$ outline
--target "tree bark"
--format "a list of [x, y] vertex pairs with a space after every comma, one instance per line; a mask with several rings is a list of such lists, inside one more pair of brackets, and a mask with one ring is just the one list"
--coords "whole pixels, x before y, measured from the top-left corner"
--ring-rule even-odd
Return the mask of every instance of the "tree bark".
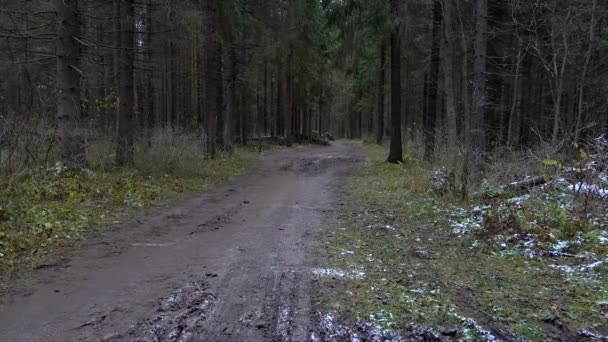
[[218, 116], [221, 115], [223, 103], [223, 83], [222, 60], [222, 47], [220, 33], [220, 23], [219, 0], [206, 0], [205, 3], [204, 13], [206, 13], [205, 28], [205, 56], [204, 91], [206, 146], [206, 151], [210, 158], [214, 158], [217, 151], [217, 138], [218, 132], [217, 128], [218, 120]]
[[425, 160], [432, 160], [434, 152], [437, 109], [437, 99], [439, 79], [440, 55], [440, 38], [441, 36], [440, 31], [443, 19], [442, 12], [441, 0], [433, 0], [432, 42], [431, 43], [431, 58], [430, 73], [428, 81], [427, 94], [428, 95], [426, 113], [424, 120], [425, 152]]
[[132, 0], [116, 0], [120, 2], [120, 15], [121, 21], [119, 70], [120, 74], [119, 93], [118, 129], [116, 159], [116, 164], [122, 166], [133, 162], [134, 154], [134, 128], [135, 124], [134, 115], [135, 102], [134, 95], [134, 80], [133, 76], [134, 64], [134, 10]]
[[380, 54], [380, 60], [378, 76], [377, 103], [378, 110], [377, 115], [376, 139], [376, 143], [380, 145], [383, 143], [385, 124], [384, 120], [385, 110], [385, 62], [386, 64], [385, 58], [386, 44], [384, 39], [381, 39], [380, 48], [379, 50]]
[[57, 56], [56, 60], [57, 84], [58, 95], [57, 102], [57, 116], [60, 158], [63, 163], [70, 165], [83, 166], [86, 162], [86, 156], [82, 128], [79, 124], [81, 116], [81, 77], [80, 62], [81, 48], [76, 38], [80, 36], [80, 30], [78, 0], [53, 0], [58, 20], [58, 38], [56, 42]]
[[391, 137], [389, 154], [387, 162], [391, 163], [403, 163], [401, 131], [401, 49], [399, 17], [399, 0], [391, 0], [391, 12], [394, 22], [394, 26], [391, 33]]
[[485, 126], [484, 122], [485, 118], [486, 98], [486, 80], [487, 52], [488, 0], [476, 0], [476, 27], [475, 50], [474, 65], [473, 88], [471, 120], [471, 138], [472, 150], [477, 154], [485, 152], [486, 138]]
[[589, 37], [588, 48], [585, 55], [585, 59], [581, 76], [578, 88], [578, 108], [577, 112], [575, 125], [574, 130], [574, 144], [578, 143], [580, 138], [580, 133], [582, 122], [582, 118], [584, 110], [584, 91], [586, 80], [587, 73], [590, 65], [591, 57], [595, 44], [595, 34], [596, 18], [597, 0], [592, 0], [592, 11], [591, 9], [592, 17], [589, 26]]
[[448, 148], [455, 147], [457, 130], [456, 113], [455, 91], [453, 79], [453, 72], [454, 58], [453, 49], [454, 51], [453, 40], [452, 13], [453, 9], [450, 0], [443, 0], [442, 9], [443, 7], [443, 49], [443, 60], [442, 65], [444, 81], [444, 90], [446, 105], [446, 118], [445, 129], [447, 132], [447, 144]]

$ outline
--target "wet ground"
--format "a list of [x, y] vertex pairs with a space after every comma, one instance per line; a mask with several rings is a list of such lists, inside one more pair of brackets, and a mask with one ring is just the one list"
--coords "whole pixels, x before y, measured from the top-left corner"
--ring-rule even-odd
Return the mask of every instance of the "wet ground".
[[262, 157], [252, 173], [229, 184], [190, 199], [150, 216], [92, 234], [79, 249], [60, 262], [48, 265], [32, 275], [0, 300], [0, 341], [306, 341], [314, 337], [319, 315], [313, 308], [316, 294], [312, 293], [317, 249], [328, 231], [333, 229], [337, 209], [342, 206], [340, 193], [343, 182], [361, 160], [359, 149], [349, 143], [337, 142], [329, 147], [298, 147]]

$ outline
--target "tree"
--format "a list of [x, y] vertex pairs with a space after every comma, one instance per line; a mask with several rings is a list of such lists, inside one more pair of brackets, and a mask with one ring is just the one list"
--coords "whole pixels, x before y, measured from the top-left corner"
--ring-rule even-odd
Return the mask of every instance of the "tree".
[[379, 53], [380, 59], [378, 74], [378, 85], [377, 98], [377, 116], [376, 139], [376, 144], [382, 144], [383, 142], [385, 126], [384, 122], [385, 110], [385, 90], [385, 55], [386, 45], [385, 40], [381, 38]]
[[390, 38], [391, 48], [391, 137], [389, 154], [388, 159], [388, 163], [399, 163], [403, 162], [403, 158], [401, 132], [401, 46], [399, 10], [400, 0], [391, 0], [391, 13], [393, 24]]
[[220, 27], [220, 1], [216, 0], [206, 0], [201, 3], [206, 5], [203, 10], [206, 15], [204, 22], [205, 31], [202, 37], [206, 37], [204, 52], [205, 67], [204, 88], [205, 120], [206, 148], [210, 157], [214, 158], [216, 153], [217, 148], [216, 144], [218, 116], [221, 116], [223, 105], [223, 75], [222, 58], [223, 54]]
[[476, 25], [475, 36], [475, 49], [474, 64], [473, 85], [472, 108], [470, 122], [470, 129], [472, 149], [474, 153], [479, 154], [485, 152], [486, 139], [485, 124], [486, 92], [487, 39], [488, 17], [488, 0], [476, 0], [476, 10], [475, 21]]
[[453, 0], [442, 0], [443, 19], [442, 50], [444, 55], [442, 59], [442, 64], [444, 84], [443, 88], [445, 96], [446, 119], [445, 128], [447, 135], [447, 147], [455, 147], [457, 142], [457, 126], [456, 113], [455, 90], [453, 78], [454, 52], [455, 47], [453, 34], [454, 30], [453, 23]]
[[118, 18], [121, 18], [120, 29], [119, 80], [119, 92], [118, 129], [116, 157], [116, 165], [123, 166], [132, 163], [134, 156], [135, 106], [134, 91], [134, 13], [133, 0], [115, 0], [120, 2], [119, 6], [120, 10]]
[[441, 0], [433, 0], [432, 9], [432, 37], [430, 70], [428, 79], [427, 94], [425, 98], [427, 102], [424, 120], [425, 148], [425, 159], [432, 160], [435, 146], [436, 123], [437, 109], [437, 101], [440, 60], [440, 53], [441, 49], [440, 44], [440, 33], [442, 22], [442, 9]]
[[82, 72], [80, 67], [81, 47], [78, 39], [80, 31], [78, 0], [54, 0], [53, 4], [57, 13], [57, 41], [56, 45], [57, 61], [57, 92], [58, 96], [57, 105], [57, 120], [61, 159], [65, 164], [81, 166], [85, 164], [86, 158], [84, 140], [82, 128], [79, 124], [81, 116], [81, 84]]

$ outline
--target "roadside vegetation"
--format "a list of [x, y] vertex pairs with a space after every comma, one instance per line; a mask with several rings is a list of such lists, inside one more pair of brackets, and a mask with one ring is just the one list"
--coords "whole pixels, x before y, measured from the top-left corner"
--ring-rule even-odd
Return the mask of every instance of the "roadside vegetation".
[[[388, 338], [414, 336], [435, 340], [580, 340], [602, 340], [608, 332], [608, 219], [605, 214], [607, 205], [604, 189], [608, 186], [600, 154], [593, 155], [579, 148], [569, 157], [538, 161], [515, 154], [501, 156], [488, 164], [479, 182], [470, 185], [470, 196], [466, 199], [450, 190], [450, 174], [424, 163], [413, 149], [406, 153], [405, 163], [398, 165], [386, 164], [386, 147], [365, 144], [366, 163], [347, 185], [354, 204], [344, 212], [332, 246], [325, 281], [342, 283], [344, 290], [326, 303], [326, 314], [321, 321], [326, 337], [353, 336], [364, 330], [370, 336]], [[356, 329], [334, 323], [336, 315], [344, 321], [359, 322]], [[547, 179], [535, 186], [526, 175], [539, 175]], [[598, 146], [607, 142], [596, 140]]]
[[[243, 173], [248, 168], [255, 157], [258, 146], [249, 148], [237, 148], [232, 154], [220, 153], [213, 159], [207, 158], [196, 136], [175, 136], [159, 131], [149, 142], [137, 144], [134, 161], [130, 167], [115, 167], [113, 161], [113, 145], [107, 141], [96, 141], [89, 146], [87, 167], [66, 166], [60, 162], [34, 165], [30, 160], [27, 165], [20, 165], [14, 169], [5, 167], [0, 183], [0, 272], [6, 277], [18, 270], [14, 266], [19, 264], [29, 267], [45, 262], [46, 256], [58, 245], [69, 245], [71, 241], [81, 238], [88, 229], [99, 225], [116, 223], [126, 215], [131, 215], [144, 208], [169, 202], [178, 198], [180, 194], [204, 190], [229, 178]], [[25, 159], [20, 159], [15, 156], [12, 160], [12, 167], [17, 163], [25, 163]]]

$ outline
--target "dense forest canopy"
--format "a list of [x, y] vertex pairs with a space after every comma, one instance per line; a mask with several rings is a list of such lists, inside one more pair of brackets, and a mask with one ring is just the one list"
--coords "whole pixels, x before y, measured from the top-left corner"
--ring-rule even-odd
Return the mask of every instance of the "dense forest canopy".
[[391, 136], [390, 162], [402, 161], [402, 145], [407, 142], [424, 149], [426, 160], [435, 160], [440, 152], [455, 147], [473, 163], [480, 162], [484, 153], [502, 148], [519, 148], [546, 144], [558, 149], [605, 132], [608, 126], [608, 69], [607, 6], [603, 1], [435, 0], [285, 0], [272, 2], [254, 0], [132, 1], [65, 0], [32, 1], [2, 0], [0, 15], [0, 136], [3, 170], [58, 160], [83, 166], [92, 143], [104, 139], [115, 145], [115, 163], [126, 166], [134, 159], [134, 151], [151, 145], [156, 131], [169, 130], [173, 135], [196, 133], [210, 158], [219, 150], [230, 152], [235, 142], [246, 144], [250, 138], [282, 137], [289, 141], [331, 133], [339, 137], [364, 138], [380, 143]]

